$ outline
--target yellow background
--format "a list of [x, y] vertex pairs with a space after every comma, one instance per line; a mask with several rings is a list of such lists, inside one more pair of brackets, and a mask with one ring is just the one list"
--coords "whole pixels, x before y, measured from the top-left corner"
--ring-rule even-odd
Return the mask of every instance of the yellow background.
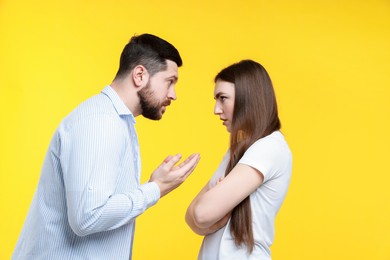
[[285, 202], [277, 218], [275, 242], [271, 249], [275, 260], [390, 259], [390, 4], [389, 0], [265, 1], [186, 1], [170, 0], [166, 1], [38, 0], [34, 1], [0, 0], [0, 255], [0, 259], [9, 259], [21, 229], [36, 187], [45, 153], [51, 137], [62, 118], [80, 103], [110, 83], [116, 73], [122, 49], [132, 35], [147, 32], [161, 36], [174, 44], [182, 55], [184, 66], [179, 71], [180, 78], [177, 88], [178, 100], [170, 106], [162, 121], [153, 122], [137, 117], [137, 124], [143, 160], [143, 181], [148, 180], [150, 174], [167, 154], [201, 152], [202, 159], [197, 169], [184, 184], [138, 218], [134, 248], [134, 259], [195, 259], [202, 239], [191, 231], [183, 221], [186, 207], [212, 174], [228, 146], [228, 134], [213, 112], [213, 77], [223, 67], [245, 58], [255, 59], [264, 65], [274, 82], [284, 133], [294, 155], [292, 182]]

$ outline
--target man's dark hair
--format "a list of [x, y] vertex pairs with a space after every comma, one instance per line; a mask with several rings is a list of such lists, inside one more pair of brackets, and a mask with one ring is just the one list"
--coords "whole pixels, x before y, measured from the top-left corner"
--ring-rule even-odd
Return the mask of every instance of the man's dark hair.
[[133, 36], [123, 50], [120, 59], [120, 66], [115, 78], [120, 78], [124, 76], [132, 70], [138, 65], [144, 66], [148, 71], [151, 76], [160, 71], [166, 70], [167, 66], [166, 60], [170, 60], [176, 63], [179, 68], [182, 64], [182, 60], [178, 51], [172, 44], [154, 35], [148, 34], [142, 34], [137, 36]]

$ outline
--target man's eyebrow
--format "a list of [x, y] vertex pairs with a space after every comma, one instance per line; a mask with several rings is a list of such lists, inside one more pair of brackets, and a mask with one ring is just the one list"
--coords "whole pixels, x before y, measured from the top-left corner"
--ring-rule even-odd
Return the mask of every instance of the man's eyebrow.
[[171, 76], [167, 78], [170, 79], [175, 79], [173, 80], [178, 81], [178, 76], [174, 75]]

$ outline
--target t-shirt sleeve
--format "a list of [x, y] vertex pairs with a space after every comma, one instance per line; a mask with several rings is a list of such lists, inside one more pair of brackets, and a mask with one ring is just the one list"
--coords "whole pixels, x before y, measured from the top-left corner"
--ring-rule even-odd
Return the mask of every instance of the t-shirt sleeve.
[[271, 136], [267, 136], [267, 137], [260, 139], [250, 146], [238, 163], [244, 164], [252, 167], [256, 169], [262, 173], [264, 177], [264, 182], [265, 182], [273, 178], [277, 178], [286, 166], [288, 162], [288, 158], [290, 155], [290, 151], [281, 140], [276, 139]]

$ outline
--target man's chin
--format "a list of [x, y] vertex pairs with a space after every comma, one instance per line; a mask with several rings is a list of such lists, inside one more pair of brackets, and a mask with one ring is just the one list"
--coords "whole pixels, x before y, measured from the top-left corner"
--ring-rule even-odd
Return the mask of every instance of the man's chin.
[[148, 119], [153, 120], [158, 120], [162, 119], [162, 117], [166, 110], [166, 107], [164, 106], [162, 107], [161, 107], [159, 111], [155, 111], [151, 113], [142, 113], [143, 116]]
[[142, 114], [143, 116], [144, 117], [151, 120], [157, 121], [161, 119], [162, 119], [162, 113], [158, 113], [160, 114], [155, 114], [151, 115], [147, 114]]
[[158, 120], [162, 119], [163, 116], [166, 111], [166, 107], [162, 107], [159, 114], [156, 118], [159, 118], [155, 120]]

